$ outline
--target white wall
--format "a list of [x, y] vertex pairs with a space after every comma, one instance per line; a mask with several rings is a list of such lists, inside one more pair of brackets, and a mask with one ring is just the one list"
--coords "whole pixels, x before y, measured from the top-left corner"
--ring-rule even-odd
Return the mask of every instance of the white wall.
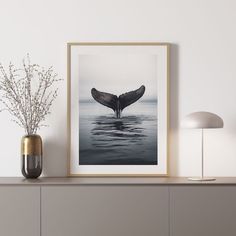
[[[216, 176], [236, 176], [236, 31], [235, 27], [236, 17], [236, 1], [232, 0], [112, 0], [40, 0], [0, 0], [0, 61], [6, 65], [10, 60], [19, 65], [22, 58], [29, 52], [33, 61], [46, 66], [53, 65], [60, 76], [64, 80], [61, 84], [58, 98], [53, 108], [52, 114], [48, 119], [49, 128], [45, 128], [40, 132], [45, 143], [44, 174], [50, 176], [59, 176], [66, 175], [66, 43], [70, 41], [143, 41], [168, 42], [172, 43], [171, 52], [171, 96], [170, 113], [171, 117], [170, 144], [170, 174], [182, 176], [198, 175], [200, 167], [200, 134], [197, 130], [179, 130], [179, 122], [183, 116], [193, 111], [206, 110], [219, 114], [225, 120], [225, 128], [218, 130], [210, 130], [206, 134], [206, 174]], [[20, 169], [20, 139], [24, 131], [12, 124], [7, 113], [0, 113], [0, 176], [21, 176]]]

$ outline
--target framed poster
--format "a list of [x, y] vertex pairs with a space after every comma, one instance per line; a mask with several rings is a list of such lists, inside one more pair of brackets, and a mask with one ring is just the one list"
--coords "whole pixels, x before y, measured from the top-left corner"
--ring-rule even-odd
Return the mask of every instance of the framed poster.
[[168, 163], [168, 88], [169, 66], [169, 45], [165, 43], [68, 43], [68, 150], [68, 176], [77, 176], [163, 176], [167, 175]]

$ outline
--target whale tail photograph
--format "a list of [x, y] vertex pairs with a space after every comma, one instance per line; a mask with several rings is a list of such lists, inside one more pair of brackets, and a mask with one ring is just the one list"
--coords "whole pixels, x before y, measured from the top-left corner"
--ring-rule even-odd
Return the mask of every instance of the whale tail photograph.
[[169, 97], [169, 58], [170, 48], [168, 43], [132, 43], [128, 42], [108, 43], [83, 43], [69, 43], [67, 48], [68, 64], [68, 108], [68, 146], [69, 174], [75, 176], [163, 176], [168, 174], [168, 157]]
[[79, 90], [79, 165], [90, 165], [157, 165], [158, 161], [157, 150], [157, 104], [156, 57], [152, 55], [135, 55], [129, 54], [107, 55], [80, 55], [79, 60], [79, 74], [80, 78], [78, 86]]

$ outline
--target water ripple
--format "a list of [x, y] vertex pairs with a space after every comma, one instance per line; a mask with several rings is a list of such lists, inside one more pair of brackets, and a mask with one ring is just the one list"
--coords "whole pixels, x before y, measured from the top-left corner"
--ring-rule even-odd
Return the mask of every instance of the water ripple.
[[92, 123], [95, 127], [91, 130], [92, 138], [92, 144], [97, 147], [104, 147], [108, 148], [115, 147], [122, 147], [127, 146], [131, 143], [136, 143], [141, 141], [147, 136], [142, 132], [145, 130], [142, 125], [143, 121], [148, 117], [125, 116], [119, 119], [113, 117], [105, 116], [97, 116]]
[[157, 108], [156, 104], [150, 103], [142, 103], [136, 104], [136, 108], [132, 110], [128, 110], [122, 114], [122, 118], [118, 119], [114, 117], [114, 112], [107, 113], [102, 110], [101, 112], [97, 108], [97, 104], [80, 104], [80, 112], [79, 123], [80, 127], [79, 138], [79, 164], [82, 165], [157, 165], [158, 161], [157, 152]]

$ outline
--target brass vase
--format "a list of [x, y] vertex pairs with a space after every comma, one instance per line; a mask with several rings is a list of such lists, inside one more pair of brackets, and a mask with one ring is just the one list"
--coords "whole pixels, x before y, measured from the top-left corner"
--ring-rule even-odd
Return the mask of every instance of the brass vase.
[[42, 158], [43, 154], [42, 147], [42, 140], [40, 136], [35, 134], [31, 135], [26, 135], [22, 137], [21, 144], [21, 150], [22, 160], [21, 169], [22, 173], [25, 178], [37, 178], [41, 175], [42, 171]]

